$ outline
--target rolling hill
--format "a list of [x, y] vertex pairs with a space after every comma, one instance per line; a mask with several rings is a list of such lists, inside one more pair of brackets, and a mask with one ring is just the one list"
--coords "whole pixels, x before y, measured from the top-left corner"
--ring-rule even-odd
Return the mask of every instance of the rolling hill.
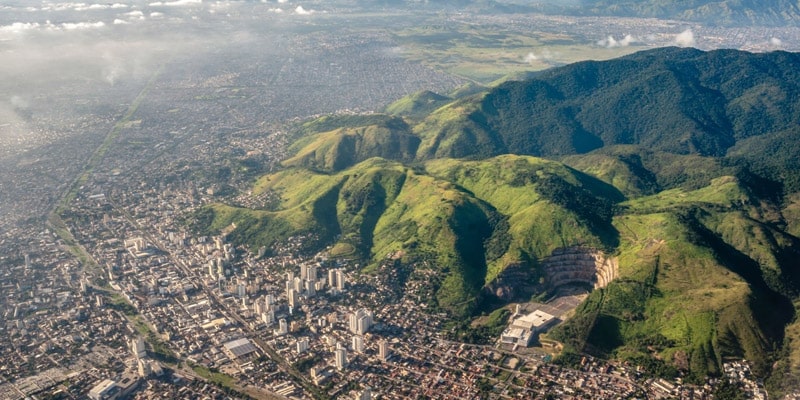
[[[313, 233], [318, 240], [309, 242], [309, 251], [333, 244], [336, 254], [366, 261], [365, 274], [390, 254], [409, 265], [426, 265], [438, 271], [432, 303], [455, 318], [463, 318], [500, 301], [523, 300], [558, 289], [549, 285], [542, 261], [561, 249], [583, 249], [614, 258], [620, 267], [606, 287], [597, 287], [572, 318], [549, 335], [565, 344], [567, 352], [584, 352], [633, 361], [655, 375], [673, 376], [679, 373], [695, 381], [720, 372], [721, 362], [729, 358], [748, 358], [776, 392], [800, 384], [800, 324], [795, 316], [800, 305], [800, 132], [800, 55], [780, 52], [765, 54], [668, 48], [648, 51], [605, 62], [585, 62], [550, 70], [524, 81], [510, 81], [477, 94], [452, 100], [424, 92], [399, 101], [389, 108], [394, 115], [330, 116], [309, 121], [296, 127], [297, 140], [283, 170], [260, 178], [253, 188], [254, 196], [269, 190], [280, 199], [270, 210], [254, 210], [213, 203], [197, 212], [194, 226], [202, 232], [217, 233], [235, 223], [228, 240], [255, 248], [270, 245], [293, 235]], [[510, 281], [528, 291], [497, 291], [496, 286]]]
[[[612, 249], [616, 243], [616, 232], [610, 224], [613, 202], [623, 199], [618, 191], [609, 185], [554, 161], [509, 155], [478, 162], [452, 160], [437, 160], [424, 165], [429, 172], [380, 158], [372, 158], [335, 174], [292, 168], [261, 178], [254, 188], [254, 195], [270, 190], [280, 195], [280, 205], [273, 211], [243, 209], [219, 204], [204, 208], [197, 216], [203, 230], [212, 233], [235, 223], [236, 227], [229, 235], [229, 240], [256, 248], [270, 245], [290, 236], [314, 232], [322, 243], [331, 243], [338, 238], [339, 247], [353, 248], [354, 255], [373, 264], [396, 252], [407, 253], [406, 261], [424, 259], [440, 267], [444, 273], [438, 300], [439, 306], [458, 315], [466, 315], [478, 305], [481, 289], [499, 275], [506, 266], [543, 257], [559, 247], [581, 245]], [[544, 240], [559, 236], [559, 241]]]

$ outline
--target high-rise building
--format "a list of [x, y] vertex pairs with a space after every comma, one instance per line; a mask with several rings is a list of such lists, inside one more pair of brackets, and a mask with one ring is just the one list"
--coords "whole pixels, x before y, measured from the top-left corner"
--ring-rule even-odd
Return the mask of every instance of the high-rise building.
[[297, 342], [297, 353], [299, 354], [304, 352], [308, 350], [309, 346], [309, 339], [305, 337], [300, 339]]
[[352, 348], [354, 352], [359, 353], [364, 353], [365, 348], [364, 344], [364, 340], [362, 336], [357, 335], [352, 337]]
[[311, 281], [306, 281], [304, 282], [305, 288], [304, 286], [306, 296], [309, 297], [313, 297], [317, 294], [316, 293], [315, 283]]
[[369, 331], [372, 324], [372, 313], [365, 309], [361, 308], [354, 313], [349, 315], [349, 330], [353, 333], [358, 335], [362, 335]]
[[151, 373], [152, 369], [151, 368], [150, 362], [140, 359], [137, 362], [138, 372], [140, 377], [144, 378], [148, 377]]
[[293, 289], [294, 287], [295, 291], [300, 292], [303, 290], [303, 282], [305, 282], [301, 279], [296, 277], [293, 281]]
[[344, 273], [341, 269], [337, 269], [336, 272], [336, 288], [340, 290], [344, 290], [345, 288], [345, 280]]
[[358, 334], [357, 332], [358, 328], [358, 321], [359, 315], [358, 311], [354, 313], [349, 314], [348, 321], [348, 326], [351, 333]]
[[329, 269], [328, 272], [328, 285], [332, 288], [337, 286], [336, 283], [336, 269]]
[[318, 278], [317, 277], [317, 266], [315, 265], [309, 265], [307, 268], [307, 276], [304, 278], [308, 281], [312, 282], [316, 282]]
[[335, 367], [340, 371], [346, 368], [348, 363], [347, 358], [347, 354], [346, 349], [340, 347], [336, 349], [334, 353], [335, 357]]
[[297, 291], [293, 288], [289, 288], [287, 294], [288, 302], [289, 306], [293, 309], [297, 307], [298, 299], [298, 295]]
[[278, 328], [279, 335], [284, 335], [288, 333], [288, 325], [286, 319], [283, 318], [279, 320], [279, 330]]
[[357, 322], [356, 331], [355, 333], [361, 335], [365, 334], [369, 329], [371, 324], [369, 319], [367, 316], [363, 316], [359, 318], [358, 318]]
[[378, 350], [379, 358], [384, 361], [388, 360], [388, 359], [390, 355], [390, 351], [388, 346], [388, 342], [385, 340], [381, 340], [378, 344]]
[[274, 310], [269, 310], [261, 314], [262, 318], [262, 320], [268, 327], [273, 325], [275, 323], [275, 319]]
[[142, 337], [137, 337], [130, 340], [130, 348], [131, 352], [137, 359], [141, 359], [147, 357], [146, 353], [145, 342]]

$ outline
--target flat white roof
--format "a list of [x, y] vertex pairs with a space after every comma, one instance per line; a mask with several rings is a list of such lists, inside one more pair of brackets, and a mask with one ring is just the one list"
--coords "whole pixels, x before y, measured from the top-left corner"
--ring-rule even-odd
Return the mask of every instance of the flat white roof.
[[521, 327], [527, 329], [532, 329], [540, 327], [545, 325], [552, 321], [555, 317], [550, 314], [540, 310], [536, 310], [529, 314], [523, 316], [515, 320], [511, 325]]

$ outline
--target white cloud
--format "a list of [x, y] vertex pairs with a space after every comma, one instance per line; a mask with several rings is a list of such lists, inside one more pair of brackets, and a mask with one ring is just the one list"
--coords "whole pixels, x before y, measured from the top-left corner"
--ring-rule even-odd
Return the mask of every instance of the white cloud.
[[125, 75], [126, 73], [122, 60], [116, 57], [109, 52], [105, 52], [102, 57], [104, 64], [102, 68], [102, 74], [103, 80], [112, 85], [121, 77]]
[[148, 15], [152, 18], [160, 18], [164, 16], [164, 14], [160, 12], [152, 12]]
[[597, 45], [604, 47], [610, 48], [613, 47], [617, 47], [617, 43], [615, 39], [611, 36], [609, 35], [608, 37], [597, 41]]
[[11, 24], [4, 26], [0, 26], [0, 32], [19, 33], [25, 31], [39, 28], [41, 24], [35, 23], [31, 23], [15, 22]]
[[606, 38], [598, 41], [597, 45], [608, 48], [622, 47], [626, 47], [637, 41], [637, 39], [629, 34], [624, 36], [624, 38], [618, 41], [614, 37], [610, 35]]
[[554, 58], [555, 54], [548, 49], [544, 48], [540, 50], [539, 49], [538, 54], [532, 51], [530, 52], [523, 58], [525, 62], [529, 63], [533, 63], [535, 61], [548, 61]]
[[314, 13], [316, 11], [312, 10], [305, 10], [302, 6], [298, 5], [294, 10], [295, 14], [300, 15], [310, 15]]
[[63, 29], [70, 30], [88, 29], [95, 28], [100, 28], [106, 25], [101, 21], [96, 22], [90, 22], [68, 23], [64, 23], [60, 25]]
[[144, 20], [145, 18], [144, 14], [141, 10], [137, 10], [126, 13], [125, 13], [120, 16], [127, 17], [129, 21], [138, 20]]
[[162, 1], [150, 3], [149, 6], [184, 6], [189, 5], [202, 4], [202, 0], [174, 0], [176, 1], [160, 2]]
[[129, 24], [129, 22], [125, 20], [119, 19], [114, 19], [113, 24], [116, 25], [120, 25]]
[[110, 9], [114, 9], [127, 8], [128, 5], [118, 3], [110, 4], [92, 4], [78, 3], [73, 5], [73, 9], [77, 11], [101, 10]]
[[278, 3], [283, 4], [287, 3], [289, 1], [287, 0], [278, 0]]
[[621, 46], [626, 47], [635, 42], [637, 42], [637, 39], [631, 35], [629, 34], [628, 34], [619, 42]]
[[283, 11], [283, 9], [277, 8], [272, 8], [268, 9], [269, 12], [278, 13], [282, 13]]
[[783, 43], [781, 39], [776, 37], [772, 37], [770, 40], [770, 44], [777, 47], [782, 46]]
[[678, 46], [683, 47], [694, 47], [696, 43], [693, 33], [691, 29], [687, 29], [675, 36], [675, 42]]

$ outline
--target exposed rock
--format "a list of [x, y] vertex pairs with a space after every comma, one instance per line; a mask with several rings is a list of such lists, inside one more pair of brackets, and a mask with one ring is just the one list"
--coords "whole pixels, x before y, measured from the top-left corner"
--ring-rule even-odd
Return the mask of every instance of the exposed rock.
[[561, 286], [578, 283], [587, 284], [596, 289], [604, 287], [618, 275], [618, 263], [616, 258], [606, 258], [604, 254], [595, 248], [577, 247], [557, 248], [550, 256], [541, 261], [545, 288], [541, 287], [536, 270], [530, 268], [527, 264], [521, 263], [510, 265], [485, 287], [485, 291], [506, 302], [521, 300], [527, 300], [538, 291], [548, 288], [552, 289]]
[[545, 258], [542, 263], [547, 285], [551, 287], [557, 287], [572, 283], [582, 283], [592, 285], [595, 289], [604, 287], [618, 275], [618, 262], [616, 258], [606, 258], [604, 254], [596, 249], [581, 247], [568, 247], [554, 250], [550, 257]]

